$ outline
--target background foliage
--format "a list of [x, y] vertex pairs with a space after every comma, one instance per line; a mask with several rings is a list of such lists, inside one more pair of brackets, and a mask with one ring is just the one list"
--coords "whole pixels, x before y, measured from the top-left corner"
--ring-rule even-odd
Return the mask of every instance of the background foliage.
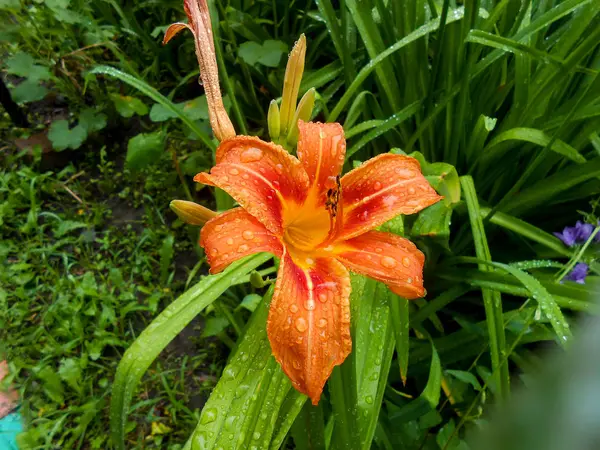
[[[302, 31], [308, 36], [307, 68], [299, 94], [316, 88], [315, 119], [343, 123], [348, 141], [347, 168], [386, 151], [413, 154], [445, 201], [416, 216], [392, 221], [386, 228], [414, 239], [426, 254], [427, 298], [408, 303], [375, 282], [354, 278], [352, 304], [354, 353], [332, 376], [320, 407], [312, 408], [292, 389], [270, 355], [263, 327], [273, 265], [261, 256], [245, 261], [217, 280], [207, 278], [203, 255], [196, 243], [197, 230], [186, 228], [166, 210], [170, 198], [187, 198], [224, 210], [232, 201], [191, 183], [191, 176], [211, 166], [214, 147], [190, 35], [183, 33], [164, 48], [160, 43], [166, 25], [184, 18], [181, 1], [87, 2], [72, 0], [0, 0], [2, 78], [29, 118], [30, 128], [17, 128], [3, 116], [0, 197], [1, 252], [0, 335], [16, 383], [20, 388], [29, 431], [20, 437], [22, 448], [108, 448], [109, 421], [116, 441], [125, 438], [126, 448], [182, 448], [190, 435], [190, 448], [397, 448], [466, 449], [465, 433], [485, 425], [490, 406], [508, 400], [514, 385], [524, 384], [538, 371], [540, 348], [569, 345], [574, 318], [598, 312], [591, 298], [598, 294], [595, 244], [569, 249], [550, 233], [581, 219], [596, 225], [600, 169], [600, 4], [590, 0], [515, 0], [445, 1], [327, 0], [211, 2], [225, 101], [238, 132], [267, 136], [266, 112], [271, 99], [280, 97], [287, 52]], [[586, 285], [560, 281], [577, 260], [591, 264]], [[116, 367], [128, 347], [132, 348], [115, 377]], [[172, 313], [189, 308], [195, 312], [184, 316]], [[175, 300], [190, 285], [193, 290]]]

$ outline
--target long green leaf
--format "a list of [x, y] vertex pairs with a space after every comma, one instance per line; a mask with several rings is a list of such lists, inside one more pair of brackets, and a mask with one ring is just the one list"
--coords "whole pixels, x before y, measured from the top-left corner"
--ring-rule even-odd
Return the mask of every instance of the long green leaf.
[[[501, 360], [506, 348], [505, 334], [502, 318], [502, 306], [500, 293], [494, 290], [482, 289], [486, 318], [490, 340], [490, 351], [492, 363], [492, 368], [500, 398], [508, 396], [510, 379], [507, 364], [502, 364]], [[477, 257], [485, 261], [492, 261], [479, 208], [479, 204], [472, 178], [468, 176], [460, 177], [461, 184], [467, 205], [471, 225], [471, 229]], [[479, 268], [485, 272], [493, 269], [483, 264]]]
[[559, 339], [560, 344], [564, 346], [572, 335], [571, 334], [569, 325], [555, 299], [542, 284], [539, 280], [518, 267], [515, 264], [511, 265], [488, 261], [483, 261], [476, 258], [460, 257], [455, 259], [458, 262], [472, 262], [480, 265], [485, 264], [498, 268], [508, 273], [514, 277], [529, 291], [529, 295], [536, 301], [551, 323]]
[[406, 384], [409, 358], [409, 332], [410, 328], [409, 303], [407, 299], [394, 295], [390, 302], [390, 310], [396, 350], [400, 372], [400, 376], [404, 384]]
[[[366, 333], [358, 333], [362, 330], [357, 330], [357, 338], [355, 344], [355, 352], [363, 354], [362, 364], [357, 366], [358, 392], [358, 413], [360, 417], [361, 449], [370, 450], [374, 436], [393, 355], [394, 343], [390, 313], [390, 302], [398, 301], [398, 298], [390, 298], [391, 294], [386, 286], [381, 283], [377, 283], [376, 295], [372, 297], [362, 297], [359, 314], [361, 319], [366, 316], [365, 312], [370, 312], [368, 322], [362, 321], [361, 325]], [[367, 303], [372, 303], [366, 308]]]
[[271, 258], [270, 254], [258, 254], [246, 258], [233, 264], [220, 274], [207, 276], [172, 303], [143, 331], [125, 353], [117, 369], [113, 386], [110, 412], [111, 434], [114, 446], [118, 449], [125, 450], [125, 426], [131, 400], [136, 388], [145, 372], [159, 354], [181, 331], [193, 318], [214, 301], [239, 278], [247, 274]]
[[418, 101], [412, 103], [381, 123], [374, 129], [361, 138], [358, 142], [348, 149], [346, 156], [347, 160], [355, 153], [375, 138], [396, 127], [407, 119], [415, 114], [419, 109], [421, 105], [422, 101]]
[[[439, 25], [439, 18], [430, 21], [417, 29], [376, 56], [364, 67], [359, 72], [342, 97], [331, 112], [329, 116], [328, 120], [334, 122], [362, 84], [371, 73], [378, 68], [381, 63], [395, 52], [438, 29]], [[464, 12], [463, 8], [459, 8], [451, 12], [446, 23], [450, 23], [462, 19]]]
[[530, 142], [545, 148], [550, 143], [549, 149], [578, 163], [585, 163], [586, 159], [574, 148], [562, 141], [558, 139], [552, 141], [550, 136], [546, 135], [543, 131], [530, 128], [513, 128], [500, 134], [490, 141], [482, 153], [482, 162], [491, 160], [493, 161], [507, 151], [499, 144], [514, 140]]
[[220, 379], [203, 409], [191, 441], [191, 450], [210, 450], [222, 448], [234, 449], [254, 447], [264, 449], [271, 448], [274, 439], [280, 440], [281, 433], [287, 434], [306, 397], [291, 387], [291, 383], [273, 357], [266, 331], [266, 324], [273, 288], [271, 288], [252, 316], [234, 354], [233, 354]]
[[440, 358], [433, 342], [431, 342], [431, 361], [428, 380], [426, 385], [419, 397], [401, 408], [396, 412], [390, 415], [389, 419], [395, 423], [409, 422], [416, 419], [428, 413], [438, 405], [441, 394], [442, 368]]
[[559, 194], [577, 185], [586, 181], [600, 176], [600, 156], [583, 164], [570, 166], [540, 181], [516, 195], [513, 199], [509, 200], [502, 209], [503, 211], [517, 216], [526, 211], [533, 211], [535, 207], [542, 204], [546, 204]]

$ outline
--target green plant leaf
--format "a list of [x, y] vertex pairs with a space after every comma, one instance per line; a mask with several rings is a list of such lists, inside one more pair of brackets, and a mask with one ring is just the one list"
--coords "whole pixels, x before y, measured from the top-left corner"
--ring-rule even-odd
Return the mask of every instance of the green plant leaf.
[[242, 43], [239, 47], [238, 54], [240, 58], [250, 65], [256, 65], [257, 63], [268, 67], [278, 67], [281, 60], [282, 55], [288, 52], [288, 47], [284, 42], [276, 40], [266, 40], [262, 45], [252, 41]]
[[445, 202], [441, 201], [429, 207], [419, 213], [411, 229], [411, 236], [416, 237], [426, 237], [430, 238], [447, 250], [450, 250], [449, 244], [450, 232], [450, 226], [453, 206], [448, 206]]
[[[503, 364], [501, 356], [506, 353], [506, 342], [502, 312], [502, 304], [500, 292], [485, 288], [482, 291], [487, 324], [490, 341], [490, 353], [495, 382], [500, 398], [508, 396], [510, 385], [510, 377], [507, 364]], [[475, 250], [478, 259], [487, 262], [491, 262], [491, 255], [479, 207], [479, 203], [473, 180], [470, 176], [464, 176], [460, 178], [463, 192], [467, 205]], [[481, 264], [480, 269], [484, 271], [492, 270], [487, 264]]]
[[19, 10], [21, 6], [21, 4], [20, 0], [0, 0], [0, 7], [1, 9], [12, 10]]
[[219, 381], [202, 411], [199, 422], [191, 439], [191, 450], [215, 450], [219, 448], [249, 448], [253, 446], [260, 449], [279, 448], [281, 436], [287, 434], [295, 417], [299, 414], [306, 397], [291, 387], [291, 383], [272, 356], [266, 330], [266, 321], [273, 288], [270, 288], [264, 299], [254, 312], [238, 345]]
[[82, 372], [80, 364], [81, 360], [74, 358], [62, 359], [58, 372], [58, 373], [63, 381], [64, 381], [72, 388], [78, 392], [81, 392], [82, 388]]
[[142, 116], [148, 114], [148, 107], [139, 99], [135, 97], [129, 96], [125, 96], [118, 94], [111, 94], [110, 97], [120, 115], [126, 118], [131, 117], [136, 114]]
[[390, 414], [389, 419], [397, 424], [404, 423], [420, 418], [436, 408], [439, 402], [441, 394], [442, 368], [440, 358], [436, 349], [432, 341], [430, 348], [431, 348], [431, 360], [428, 380], [426, 385], [419, 397]]
[[64, 220], [59, 223], [59, 226], [55, 229], [54, 233], [57, 238], [59, 238], [72, 231], [76, 229], [87, 228], [88, 226], [86, 223], [78, 221]]
[[50, 80], [52, 76], [48, 68], [37, 63], [33, 57], [27, 53], [20, 52], [6, 59], [5, 65], [7, 73], [26, 78], [32, 82]]
[[409, 337], [410, 327], [409, 304], [407, 299], [394, 295], [390, 294], [392, 298], [390, 300], [390, 310], [393, 332], [395, 340], [395, 345], [402, 382], [406, 385], [409, 363]]
[[295, 448], [299, 450], [327, 450], [325, 439], [324, 418], [322, 403], [314, 407], [310, 402], [306, 402], [300, 413], [294, 423], [291, 431], [294, 441]]
[[[430, 184], [439, 194], [444, 196], [444, 201], [447, 205], [460, 202], [461, 196], [461, 189], [459, 177], [455, 167], [450, 164], [441, 162], [433, 163], [428, 163], [420, 152], [412, 152], [409, 156], [418, 160], [421, 166], [422, 172]], [[399, 153], [392, 150], [391, 153]]]
[[82, 126], [88, 134], [94, 132], [99, 131], [105, 128], [107, 124], [107, 116], [103, 113], [99, 112], [92, 108], [86, 108], [80, 112], [79, 117], [79, 121], [78, 125]]
[[129, 140], [127, 148], [126, 165], [128, 167], [137, 170], [144, 168], [151, 164], [158, 162], [165, 148], [165, 135], [162, 130], [151, 133], [141, 133]]
[[64, 150], [68, 148], [75, 149], [79, 148], [87, 138], [87, 132], [85, 128], [79, 125], [78, 125], [71, 129], [69, 127], [69, 122], [66, 120], [59, 120], [53, 122], [49, 129], [48, 136], [49, 139], [52, 143], [54, 149], [58, 151]]
[[172, 262], [174, 254], [174, 236], [170, 233], [164, 240], [159, 252], [160, 260], [161, 281], [161, 285], [166, 285], [170, 266]]
[[530, 142], [539, 146], [544, 147], [551, 143], [549, 149], [577, 163], [585, 163], [586, 159], [574, 148], [562, 141], [558, 139], [551, 141], [551, 137], [540, 130], [529, 128], [513, 128], [498, 135], [493, 139], [489, 143], [486, 147], [483, 152], [482, 160], [488, 161], [498, 157], [507, 152], [506, 148], [511, 148], [503, 145], [513, 140]]
[[201, 337], [210, 337], [215, 336], [222, 332], [226, 330], [229, 325], [229, 320], [225, 317], [218, 316], [216, 317], [211, 317], [206, 320]]
[[118, 366], [113, 386], [110, 415], [112, 443], [119, 450], [125, 450], [125, 427], [130, 404], [135, 390], [144, 373], [163, 349], [168, 345], [192, 319], [215, 300], [230, 286], [239, 278], [246, 275], [271, 258], [269, 254], [257, 254], [243, 259], [232, 264], [220, 274], [207, 276], [172, 303], [146, 328], [125, 353]]
[[255, 294], [249, 294], [244, 297], [238, 308], [244, 308], [252, 312], [256, 309], [262, 299], [261, 295]]
[[28, 79], [21, 82], [15, 87], [11, 89], [11, 95], [13, 99], [17, 103], [25, 103], [39, 101], [45, 98], [49, 91], [46, 87], [40, 85], [38, 81]]

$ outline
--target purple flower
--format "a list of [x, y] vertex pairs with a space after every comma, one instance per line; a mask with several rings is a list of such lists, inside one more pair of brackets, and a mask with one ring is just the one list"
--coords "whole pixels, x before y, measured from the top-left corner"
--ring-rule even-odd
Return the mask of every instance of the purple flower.
[[585, 263], [577, 263], [570, 273], [565, 276], [564, 280], [573, 281], [580, 284], [585, 284], [585, 279], [587, 275], [588, 271], [588, 265]]
[[[594, 225], [578, 221], [574, 227], [565, 227], [562, 233], [552, 233], [557, 237], [566, 245], [570, 247], [576, 244], [582, 244], [586, 242], [594, 231]], [[598, 233], [594, 239], [595, 242], [600, 242], [600, 233]]]
[[594, 225], [587, 223], [583, 223], [578, 220], [575, 226], [576, 232], [576, 240], [580, 243], [585, 243], [593, 232], [594, 230]]

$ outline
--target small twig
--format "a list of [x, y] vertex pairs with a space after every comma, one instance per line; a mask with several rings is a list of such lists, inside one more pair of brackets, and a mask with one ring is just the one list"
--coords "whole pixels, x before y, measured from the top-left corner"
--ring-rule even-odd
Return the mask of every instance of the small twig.
[[107, 41], [108, 42], [103, 42], [89, 45], [70, 52], [60, 57], [60, 59], [64, 59], [65, 58], [76, 54], [87, 50], [91, 48], [102, 46], [106, 46], [110, 43]]
[[84, 174], [85, 174], [85, 171], [83, 170], [75, 174], [65, 181], [65, 184], [67, 184]]
[[85, 203], [67, 186], [67, 185], [63, 183], [62, 186], [71, 196], [81, 204]]

